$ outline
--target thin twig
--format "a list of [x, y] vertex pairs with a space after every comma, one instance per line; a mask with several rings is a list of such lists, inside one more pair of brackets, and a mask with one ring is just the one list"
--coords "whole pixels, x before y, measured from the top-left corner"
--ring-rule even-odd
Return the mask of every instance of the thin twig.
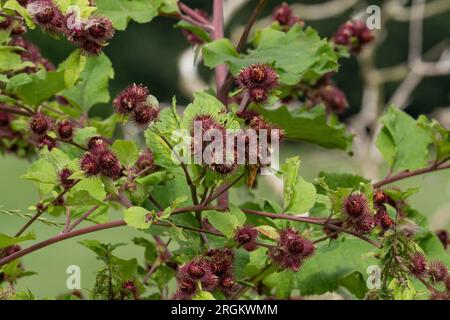
[[386, 178], [377, 182], [373, 184], [374, 188], [379, 188], [385, 185], [401, 180], [415, 176], [416, 176], [436, 171], [448, 169], [450, 168], [450, 163], [446, 163], [448, 164], [442, 164], [437, 166], [433, 163], [431, 166], [413, 171], [404, 171]]

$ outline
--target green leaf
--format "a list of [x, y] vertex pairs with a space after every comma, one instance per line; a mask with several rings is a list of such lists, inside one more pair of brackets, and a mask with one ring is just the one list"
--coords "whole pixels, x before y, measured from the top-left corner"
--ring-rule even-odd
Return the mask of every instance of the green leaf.
[[0, 53], [0, 72], [4, 73], [9, 72], [15, 72], [20, 71], [26, 68], [27, 67], [32, 67], [35, 65], [31, 62], [23, 62], [20, 56], [20, 55], [17, 54], [13, 52], [6, 50], [1, 50]]
[[89, 139], [97, 135], [98, 135], [97, 129], [94, 127], [86, 127], [82, 128], [76, 128], [74, 134], [73, 140], [78, 144], [82, 145], [86, 145]]
[[209, 34], [203, 29], [197, 26], [195, 26], [183, 20], [180, 20], [175, 26], [176, 28], [180, 28], [185, 29], [195, 34], [196, 35], [205, 42], [211, 42]]
[[17, 237], [11, 237], [6, 235], [2, 233], [0, 233], [0, 249], [5, 248], [18, 243], [29, 240], [34, 240], [36, 237], [34, 233], [32, 232], [30, 232], [23, 236]]
[[239, 54], [234, 46], [229, 39], [220, 39], [209, 43], [204, 46], [203, 51], [203, 55], [205, 64], [209, 67], [213, 68], [227, 61], [232, 57], [239, 59]]
[[33, 29], [35, 28], [35, 25], [31, 18], [31, 17], [25, 7], [21, 6], [17, 1], [18, 0], [9, 0], [3, 5], [3, 9], [7, 9], [18, 12], [24, 19], [28, 28]]
[[417, 124], [427, 130], [433, 141], [433, 143], [436, 149], [436, 161], [442, 161], [448, 159], [450, 156], [450, 131], [445, 128], [437, 121], [433, 119], [431, 120], [422, 114], [417, 120]]
[[423, 238], [418, 241], [419, 246], [423, 249], [426, 255], [429, 260], [433, 260], [437, 259], [442, 261], [446, 266], [450, 268], [450, 255], [445, 249], [442, 243], [437, 236], [433, 233], [429, 232], [427, 236]]
[[76, 49], [78, 50], [73, 51], [69, 56], [63, 63], [59, 65], [59, 70], [64, 70], [64, 80], [66, 88], [73, 86], [79, 78], [86, 64], [86, 56], [83, 55], [80, 49]]
[[180, 166], [172, 158], [172, 151], [166, 143], [161, 136], [153, 132], [151, 128], [150, 128], [145, 131], [146, 145], [150, 149], [154, 157], [154, 162], [155, 164], [164, 168], [176, 168]]
[[145, 186], [156, 185], [160, 184], [162, 182], [170, 179], [166, 172], [164, 171], [159, 171], [137, 179], [136, 181], [141, 184]]
[[350, 188], [356, 190], [360, 188], [361, 184], [366, 184], [371, 181], [361, 176], [344, 173], [338, 173], [324, 172], [320, 172], [319, 177], [324, 179], [323, 181], [327, 184], [328, 188], [332, 190], [337, 190], [338, 187], [345, 188]]
[[117, 248], [126, 245], [126, 243], [108, 244], [104, 244], [97, 240], [81, 240], [83, 241], [79, 241], [79, 243], [92, 251], [97, 255], [100, 257], [105, 257], [110, 256], [113, 251]]
[[283, 128], [286, 134], [286, 138], [290, 140], [297, 140], [309, 142], [326, 148], [350, 151], [353, 138], [352, 135], [348, 134], [344, 125], [338, 122], [337, 118], [333, 116], [327, 116], [323, 105], [319, 105], [312, 109], [302, 108], [298, 108], [290, 111], [286, 105], [279, 108], [271, 110], [259, 108], [260, 113], [270, 122]]
[[315, 186], [311, 183], [309, 183], [299, 176], [300, 166], [300, 160], [297, 156], [286, 160], [286, 163], [282, 166], [282, 170], [284, 182], [284, 212], [291, 213], [302, 213], [306, 212], [313, 207], [316, 201], [316, 191]]
[[133, 20], [139, 23], [144, 23], [149, 22], [158, 15], [158, 9], [161, 1], [137, 0], [97, 0], [96, 5], [98, 9], [97, 13], [111, 19], [115, 28], [119, 30], [125, 30], [130, 20]]
[[379, 150], [394, 172], [405, 170], [415, 170], [426, 166], [429, 154], [428, 147], [433, 141], [425, 129], [418, 125], [414, 119], [404, 112], [393, 106], [390, 106], [386, 114], [379, 120], [384, 126], [377, 140], [376, 144]]
[[103, 53], [96, 57], [91, 57], [87, 58], [86, 64], [84, 69], [80, 76], [80, 79], [76, 85], [62, 92], [62, 95], [73, 105], [86, 112], [93, 106], [99, 103], [108, 103], [110, 98], [109, 89], [109, 81], [114, 78], [114, 71], [110, 59]]
[[112, 148], [119, 160], [126, 168], [130, 168], [135, 164], [138, 159], [139, 155], [139, 151], [138, 147], [135, 142], [131, 141], [120, 140], [116, 140], [113, 145]]
[[53, 187], [57, 181], [57, 177], [55, 169], [53, 165], [48, 161], [44, 159], [39, 159], [34, 161], [25, 174], [20, 178], [43, 184], [47, 184]]
[[264, 63], [273, 65], [280, 77], [281, 82], [288, 85], [293, 85], [297, 83], [306, 76], [311, 81], [317, 79], [324, 74], [338, 69], [337, 56], [331, 44], [325, 40], [321, 39], [315, 30], [308, 28], [304, 31], [300, 26], [295, 25], [287, 32], [280, 31], [269, 27], [261, 31], [258, 45], [255, 50], [250, 50], [248, 54], [238, 56], [232, 44], [227, 40], [220, 39], [204, 46], [204, 61], [207, 66], [213, 68], [222, 63], [228, 63], [233, 74], [235, 75], [244, 67], [256, 62]]
[[378, 264], [375, 258], [364, 257], [373, 247], [369, 244], [358, 239], [348, 239], [346, 238], [342, 241], [335, 241], [330, 244], [321, 245], [317, 250], [313, 257], [307, 259], [302, 269], [296, 274], [296, 288], [300, 289], [302, 295], [322, 294], [326, 292], [331, 292], [336, 290], [340, 285], [344, 286], [346, 281], [343, 281], [350, 273], [359, 272], [362, 276], [359, 284], [352, 283], [352, 288], [346, 288], [354, 292], [367, 292], [366, 280], [368, 276], [367, 271], [368, 266]]
[[166, 208], [163, 213], [159, 218], [160, 220], [168, 219], [172, 213], [176, 208], [180, 207], [181, 204], [185, 203], [188, 199], [188, 197], [186, 196], [182, 196], [175, 199], [170, 207]]
[[272, 288], [275, 288], [275, 293], [276, 297], [280, 299], [287, 298], [290, 296], [295, 284], [295, 277], [292, 271], [281, 271], [283, 272], [273, 273], [264, 279], [264, 284]]
[[199, 291], [199, 292], [195, 294], [195, 296], [191, 299], [196, 300], [216, 300], [212, 294], [210, 292], [206, 291]]
[[67, 202], [68, 205], [102, 205], [104, 200], [107, 196], [102, 180], [99, 178], [88, 178], [82, 180], [78, 183], [70, 190]]
[[29, 76], [29, 82], [13, 88], [11, 82], [8, 84], [8, 88], [12, 94], [14, 94], [22, 100], [26, 104], [34, 106], [38, 106], [44, 101], [54, 96], [65, 88], [64, 77], [64, 72], [60, 71], [55, 71], [47, 72], [43, 70]]
[[221, 232], [228, 238], [234, 238], [236, 228], [243, 226], [246, 218], [244, 213], [240, 209], [236, 207], [231, 207], [229, 212], [207, 211], [206, 216], [208, 220], [215, 228]]
[[412, 282], [409, 280], [404, 281], [400, 282], [399, 279], [395, 278], [389, 283], [388, 287], [391, 291], [394, 298], [394, 300], [413, 300], [417, 293]]
[[251, 254], [250, 255], [250, 260], [246, 266], [245, 269], [245, 275], [251, 277], [259, 273], [266, 266], [267, 258], [268, 260], [267, 253], [267, 249], [265, 248], [259, 248], [249, 253]]
[[220, 121], [219, 114], [225, 112], [225, 106], [215, 97], [208, 93], [204, 92], [198, 92], [194, 94], [194, 99], [193, 103], [189, 104], [186, 108], [183, 115], [183, 119], [181, 123], [181, 128], [189, 131], [190, 133], [193, 128], [193, 122], [196, 116], [201, 115], [209, 115], [218, 121]]
[[151, 213], [147, 209], [140, 207], [133, 207], [126, 209], [124, 212], [124, 219], [127, 224], [128, 225], [137, 229], [148, 229], [151, 225], [151, 221], [146, 222], [147, 218], [147, 216]]
[[54, 0], [63, 13], [67, 13], [68, 9], [72, 6], [77, 6], [80, 10], [80, 15], [83, 19], [87, 19], [96, 9], [96, 7], [90, 5], [90, 0]]

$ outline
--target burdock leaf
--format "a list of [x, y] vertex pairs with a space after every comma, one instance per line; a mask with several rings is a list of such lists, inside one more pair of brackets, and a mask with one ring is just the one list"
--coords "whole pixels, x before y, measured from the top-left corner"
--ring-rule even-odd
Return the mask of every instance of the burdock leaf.
[[405, 170], [413, 170], [426, 167], [429, 155], [428, 147], [433, 142], [427, 131], [422, 127], [410, 116], [394, 106], [390, 106], [387, 112], [379, 120], [384, 126], [379, 135], [376, 143], [379, 150], [394, 172]]
[[353, 136], [347, 132], [345, 125], [341, 123], [333, 116], [327, 117], [324, 105], [319, 105], [312, 109], [300, 108], [291, 110], [286, 106], [271, 110], [260, 108], [259, 111], [268, 121], [282, 128], [285, 131], [287, 140], [296, 140], [308, 142], [330, 149], [339, 149], [349, 151], [351, 148]]

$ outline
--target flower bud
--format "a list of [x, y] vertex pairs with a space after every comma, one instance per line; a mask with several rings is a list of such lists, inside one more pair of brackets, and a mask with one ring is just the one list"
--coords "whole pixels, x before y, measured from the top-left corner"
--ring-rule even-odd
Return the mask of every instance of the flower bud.
[[73, 126], [71, 122], [66, 120], [59, 123], [57, 128], [60, 139], [65, 140], [69, 140], [72, 138], [73, 134]]

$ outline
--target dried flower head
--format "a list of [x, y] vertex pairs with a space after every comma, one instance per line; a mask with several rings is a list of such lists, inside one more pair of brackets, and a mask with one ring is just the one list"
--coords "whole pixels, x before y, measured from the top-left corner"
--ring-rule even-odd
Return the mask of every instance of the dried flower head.
[[234, 254], [232, 250], [227, 248], [221, 249], [210, 249], [206, 256], [208, 260], [211, 270], [216, 276], [222, 276], [225, 274], [229, 274], [232, 270], [234, 258]]
[[145, 149], [145, 150], [141, 152], [138, 159], [136, 163], [136, 172], [141, 172], [146, 169], [146, 174], [152, 173], [155, 170], [156, 166], [154, 162], [154, 159], [153, 154], [149, 149]]
[[219, 287], [222, 292], [223, 293], [227, 296], [230, 296], [236, 289], [237, 288], [236, 283], [234, 277], [230, 275], [231, 276], [226, 276], [222, 277], [219, 281]]
[[50, 118], [41, 113], [37, 113], [31, 117], [29, 121], [29, 126], [32, 132], [36, 135], [41, 136], [45, 135], [52, 125], [52, 122]]
[[70, 169], [68, 168], [64, 168], [59, 171], [58, 172], [58, 180], [61, 186], [65, 188], [65, 189], [69, 189], [73, 184], [74, 183], [74, 179], [70, 178], [74, 172]]
[[321, 86], [320, 92], [321, 98], [323, 102], [326, 106], [329, 111], [336, 113], [341, 113], [345, 111], [348, 107], [348, 103], [346, 95], [343, 91], [336, 87], [332, 85]]
[[173, 300], [185, 300], [189, 299], [195, 294], [196, 290], [196, 286], [195, 282], [190, 280], [184, 279], [177, 279], [177, 285], [178, 289], [174, 296], [173, 295]]
[[359, 53], [364, 45], [372, 41], [374, 38], [372, 31], [368, 28], [365, 22], [361, 20], [353, 20], [346, 23], [339, 27], [339, 28], [333, 37], [334, 44], [347, 46], [350, 51], [354, 54]]
[[35, 0], [27, 4], [26, 8], [28, 12], [36, 23], [40, 25], [44, 30], [51, 31], [56, 31], [61, 32], [64, 24], [64, 16], [58, 7], [54, 4], [52, 0]]
[[85, 29], [88, 40], [99, 43], [104, 43], [109, 40], [114, 36], [115, 31], [111, 20], [105, 17], [98, 16], [90, 17], [85, 26]]
[[294, 13], [291, 7], [285, 2], [282, 3], [282, 4], [276, 7], [273, 11], [272, 15], [272, 19], [276, 21], [282, 26], [286, 26], [290, 27], [295, 24], [297, 23], [301, 25], [303, 27], [304, 23], [301, 19], [294, 15]]
[[112, 151], [104, 149], [98, 152], [95, 156], [98, 166], [102, 175], [115, 179], [121, 176], [122, 166], [116, 156]]
[[384, 206], [383, 206], [378, 209], [376, 214], [375, 217], [375, 222], [377, 226], [378, 226], [385, 231], [390, 229], [395, 225], [395, 221], [390, 217]]
[[113, 103], [115, 107], [116, 112], [120, 114], [129, 114], [134, 110], [140, 105], [146, 102], [148, 95], [149, 97], [149, 92], [148, 88], [142, 85], [132, 84], [121, 92], [119, 94], [114, 100]]
[[50, 152], [55, 146], [56, 148], [56, 140], [53, 138], [47, 135], [45, 135], [40, 137], [39, 137], [38, 141], [37, 146], [39, 149], [43, 149], [43, 148], [47, 147]]
[[95, 160], [91, 153], [87, 152], [83, 156], [80, 161], [80, 166], [81, 170], [83, 170], [87, 176], [94, 176], [100, 174], [100, 170], [99, 166]]
[[447, 230], [440, 230], [436, 232], [436, 234], [443, 245], [446, 250], [447, 248], [450, 243], [450, 238], [449, 234]]
[[201, 258], [197, 258], [181, 266], [177, 274], [177, 279], [182, 280], [180, 281], [186, 280], [191, 281], [195, 283], [199, 281], [201, 284], [203, 289], [209, 291], [213, 290], [217, 287], [218, 279], [216, 275], [212, 271], [209, 263], [205, 259]]
[[358, 218], [365, 214], [369, 212], [369, 206], [367, 197], [362, 193], [358, 192], [357, 192], [350, 194], [345, 200], [343, 204], [343, 211], [351, 218]]
[[133, 120], [135, 124], [141, 127], [146, 127], [151, 123], [157, 120], [157, 119], [159, 115], [159, 110], [151, 106], [146, 104], [143, 104], [136, 107], [133, 112]]
[[352, 226], [354, 230], [362, 234], [367, 234], [371, 232], [375, 227], [375, 220], [373, 216], [370, 214], [366, 213], [362, 215], [361, 215], [357, 221], [352, 222]]
[[104, 137], [99, 136], [95, 136], [91, 138], [90, 138], [87, 143], [87, 146], [90, 151], [95, 153], [96, 152], [101, 151], [108, 148], [108, 144]]
[[274, 70], [270, 67], [264, 64], [256, 63], [242, 69], [239, 74], [237, 81], [240, 87], [244, 89], [254, 89], [258, 88], [267, 91], [271, 90], [277, 87], [279, 82], [278, 80], [278, 76]]
[[448, 270], [446, 266], [445, 266], [443, 262], [436, 260], [437, 261], [432, 261], [429, 266], [429, 270], [428, 271], [432, 281], [437, 282], [443, 281], [447, 276], [448, 274]]
[[423, 275], [426, 272], [427, 268], [427, 264], [425, 256], [420, 253], [416, 253], [412, 256], [411, 261], [411, 271], [414, 275], [419, 276]]
[[252, 226], [250, 225], [243, 225], [245, 226], [239, 228], [236, 230], [234, 238], [236, 242], [240, 245], [244, 247], [244, 249], [248, 251], [252, 251], [256, 249], [257, 245], [256, 240], [258, 236], [258, 230]]

